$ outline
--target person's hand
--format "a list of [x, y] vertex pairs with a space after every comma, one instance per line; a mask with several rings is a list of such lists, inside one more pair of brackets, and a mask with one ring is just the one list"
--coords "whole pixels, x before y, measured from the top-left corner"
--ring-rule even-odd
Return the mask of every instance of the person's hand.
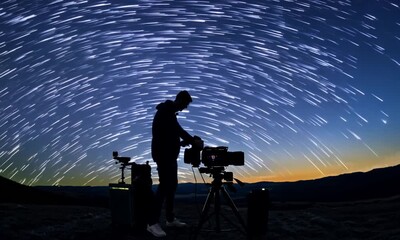
[[191, 144], [186, 141], [181, 141], [180, 144], [181, 147], [185, 147]]
[[195, 140], [202, 140], [200, 137], [195, 135], [193, 138]]
[[193, 137], [193, 141], [192, 145], [194, 148], [202, 150], [204, 147], [204, 142], [200, 137], [196, 136]]

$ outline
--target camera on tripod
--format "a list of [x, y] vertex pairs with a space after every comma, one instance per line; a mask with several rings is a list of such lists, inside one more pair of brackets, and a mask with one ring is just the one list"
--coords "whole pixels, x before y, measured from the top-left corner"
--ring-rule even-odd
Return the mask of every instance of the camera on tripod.
[[223, 146], [215, 147], [203, 147], [203, 142], [200, 137], [195, 136], [194, 143], [190, 149], [185, 149], [184, 156], [184, 161], [186, 164], [190, 164], [194, 167], [199, 167], [200, 163], [203, 163], [207, 168], [214, 167], [223, 167], [231, 165], [238, 166], [244, 166], [244, 152], [240, 151], [230, 152], [228, 151], [228, 147]]
[[[195, 238], [205, 222], [213, 215], [215, 216], [216, 227], [215, 229], [218, 233], [220, 230], [220, 215], [226, 217], [220, 213], [221, 205], [220, 197], [223, 197], [232, 210], [234, 214], [237, 218], [241, 226], [240, 228], [234, 224], [241, 232], [246, 234], [246, 225], [233, 201], [225, 188], [226, 185], [230, 191], [237, 191], [233, 185], [233, 179], [241, 186], [243, 186], [243, 182], [233, 177], [233, 173], [225, 171], [225, 168], [230, 165], [240, 166], [244, 166], [244, 152], [239, 151], [235, 152], [229, 152], [227, 147], [223, 146], [215, 147], [204, 147], [204, 143], [199, 137], [195, 136], [191, 148], [185, 149], [184, 156], [184, 162], [198, 168], [200, 173], [210, 174], [213, 179], [210, 185], [210, 189], [205, 202], [195, 234]], [[214, 214], [209, 214], [208, 212], [212, 203], [214, 206]], [[203, 167], [199, 167], [201, 163], [205, 166]]]

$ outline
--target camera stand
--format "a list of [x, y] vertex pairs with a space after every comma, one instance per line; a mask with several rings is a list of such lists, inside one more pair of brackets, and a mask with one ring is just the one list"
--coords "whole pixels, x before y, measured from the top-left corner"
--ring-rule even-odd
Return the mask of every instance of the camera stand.
[[132, 159], [129, 157], [119, 157], [117, 151], [114, 151], [113, 154], [113, 159], [117, 160], [116, 164], [120, 163], [122, 165], [120, 166], [121, 172], [121, 178], [118, 182], [118, 183], [123, 184], [125, 184], [124, 178], [125, 179], [124, 173], [125, 167], [133, 164], [128, 162]]
[[[213, 180], [205, 203], [202, 210], [200, 220], [197, 227], [194, 238], [195, 240], [201, 229], [204, 223], [213, 215], [215, 215], [215, 225], [216, 223], [215, 230], [217, 232], [221, 232], [220, 221], [220, 215], [227, 221], [237, 228], [240, 231], [246, 235], [247, 229], [244, 221], [238, 211], [236, 206], [223, 185], [224, 184], [222, 181], [224, 176], [221, 172], [217, 172], [212, 174], [214, 179]], [[233, 223], [229, 218], [221, 214], [220, 209], [221, 211], [221, 201], [220, 199], [221, 193], [237, 218], [242, 228]], [[214, 205], [214, 212], [209, 215], [207, 214], [213, 201]]]
[[125, 167], [126, 169], [127, 164], [121, 163], [121, 165], [119, 169], [121, 169], [121, 177], [119, 181], [117, 182], [120, 184], [125, 184], [124, 178], [125, 179], [124, 173]]

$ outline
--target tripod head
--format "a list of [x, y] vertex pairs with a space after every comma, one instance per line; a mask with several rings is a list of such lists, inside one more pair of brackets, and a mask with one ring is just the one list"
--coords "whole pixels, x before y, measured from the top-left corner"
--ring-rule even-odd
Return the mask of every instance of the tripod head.
[[225, 171], [225, 167], [217, 166], [219, 167], [200, 167], [199, 170], [200, 173], [204, 173], [208, 174], [215, 179], [226, 180], [224, 181], [232, 182], [233, 180], [233, 173], [231, 172], [227, 172]]
[[[234, 180], [238, 183], [240, 187], [244, 187], [244, 183], [238, 179], [233, 177], [233, 172], [229, 172], [225, 171], [225, 167], [217, 166], [219, 167], [200, 167], [198, 172], [203, 173], [210, 174], [210, 175], [213, 179], [211, 185], [215, 187], [220, 187], [224, 184], [226, 185], [231, 192], [236, 192], [236, 188], [233, 185], [233, 180]], [[222, 182], [224, 180], [227, 182]]]

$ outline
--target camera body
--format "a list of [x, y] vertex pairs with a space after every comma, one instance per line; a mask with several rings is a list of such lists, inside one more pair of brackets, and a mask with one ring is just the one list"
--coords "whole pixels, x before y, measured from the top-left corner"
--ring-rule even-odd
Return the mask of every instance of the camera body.
[[228, 151], [228, 147], [222, 146], [218, 146], [220, 147], [205, 147], [202, 152], [202, 158], [201, 160], [204, 165], [208, 167], [221, 166], [227, 166], [231, 165], [238, 166], [243, 166], [244, 164], [244, 152], [238, 151], [234, 152], [230, 152]]
[[207, 167], [223, 167], [231, 165], [238, 166], [244, 166], [244, 152], [239, 151], [233, 152], [229, 152], [228, 147], [222, 146], [217, 147], [205, 147], [201, 149], [194, 147], [185, 150], [184, 157], [184, 162], [187, 164], [192, 164], [193, 167], [198, 167], [202, 163]]

